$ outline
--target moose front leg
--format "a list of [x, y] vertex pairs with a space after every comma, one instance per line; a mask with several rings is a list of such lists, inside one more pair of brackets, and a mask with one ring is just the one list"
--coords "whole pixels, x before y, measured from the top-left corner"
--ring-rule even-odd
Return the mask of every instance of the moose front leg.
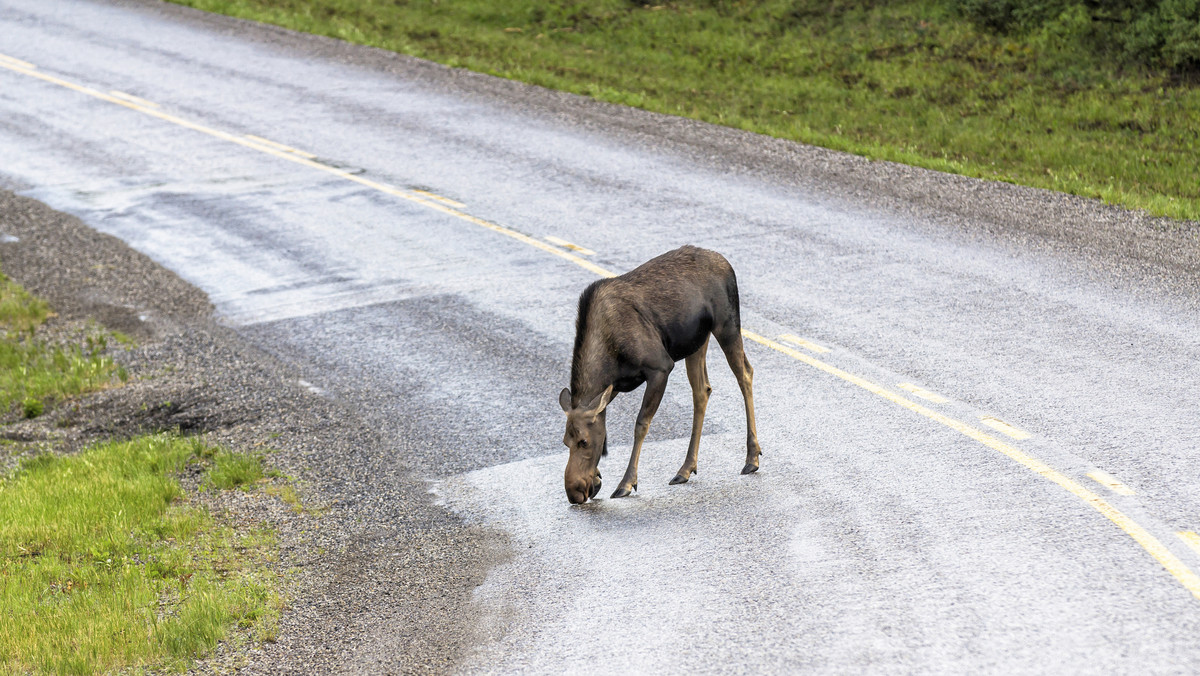
[[645, 393], [635, 426], [634, 444], [627, 471], [611, 498], [627, 497], [637, 486], [637, 466], [643, 442], [653, 417], [661, 401], [670, 371], [654, 371], [647, 377]]

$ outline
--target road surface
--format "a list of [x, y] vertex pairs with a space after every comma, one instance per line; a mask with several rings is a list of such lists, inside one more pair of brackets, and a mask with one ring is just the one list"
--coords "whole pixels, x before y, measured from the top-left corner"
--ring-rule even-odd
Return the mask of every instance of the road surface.
[[[208, 293], [220, 319], [263, 348], [299, 366], [314, 390], [362, 412], [393, 444], [373, 452], [430, 482], [431, 497], [466, 520], [506, 534], [506, 560], [490, 570], [469, 609], [480, 632], [474, 648], [456, 667], [465, 672], [911, 672], [1184, 672], [1200, 670], [1200, 483], [1196, 405], [1200, 372], [1196, 228], [1155, 222], [1080, 199], [909, 169], [585, 100], [366, 49], [149, 2], [0, 0], [0, 185], [38, 199], [130, 244]], [[556, 393], [567, 384], [576, 299], [586, 285], [686, 242], [719, 250], [737, 269], [763, 454], [761, 472], [741, 477], [745, 431], [740, 394], [719, 353], [710, 354], [712, 388], [697, 477], [681, 487], [666, 485], [683, 458], [690, 428], [690, 391], [681, 368], [674, 374], [642, 455], [639, 492], [627, 500], [605, 499], [626, 463], [640, 390], [610, 406], [608, 483], [596, 502], [571, 507], [562, 489], [562, 417]]]

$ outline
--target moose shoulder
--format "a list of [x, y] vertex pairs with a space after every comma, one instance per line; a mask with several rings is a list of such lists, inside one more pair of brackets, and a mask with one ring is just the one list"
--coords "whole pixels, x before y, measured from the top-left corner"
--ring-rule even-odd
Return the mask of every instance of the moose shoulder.
[[641, 448], [675, 362], [683, 358], [693, 393], [694, 414], [691, 438], [685, 461], [670, 483], [685, 483], [697, 470], [697, 453], [706, 406], [711, 390], [705, 365], [709, 336], [715, 336], [737, 380], [744, 399], [747, 419], [747, 452], [743, 475], [758, 470], [761, 450], [757, 441], [752, 394], [753, 371], [743, 352], [736, 275], [727, 260], [718, 253], [688, 245], [656, 257], [624, 275], [595, 282], [582, 292], [579, 303], [570, 385], [560, 393], [559, 403], [567, 415], [564, 441], [570, 452], [563, 480], [569, 501], [578, 504], [596, 496], [601, 486], [599, 459], [607, 452], [605, 409], [615, 395], [647, 384], [635, 426], [634, 444], [627, 470], [612, 498], [628, 496], [637, 486], [637, 467]]

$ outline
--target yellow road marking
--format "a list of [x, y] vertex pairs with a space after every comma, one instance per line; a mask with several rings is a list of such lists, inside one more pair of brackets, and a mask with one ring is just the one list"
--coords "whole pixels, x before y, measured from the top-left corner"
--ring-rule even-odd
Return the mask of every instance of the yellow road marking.
[[1124, 484], [1115, 477], [1105, 471], [1097, 469], [1087, 473], [1087, 476], [1107, 488], [1120, 495], [1130, 496], [1136, 494], [1133, 490]]
[[276, 142], [255, 135], [245, 134], [246, 138], [257, 143], [263, 144], [283, 151], [295, 154], [308, 159], [315, 159], [316, 155]]
[[1010, 437], [1020, 440], [1031, 438], [1032, 434], [992, 416], [980, 416], [980, 422]]
[[933, 392], [910, 383], [900, 383], [895, 386], [927, 401], [939, 404], [948, 402], [949, 399]]
[[37, 69], [35, 65], [31, 63], [17, 59], [13, 57], [2, 54], [0, 54], [0, 63], [10, 65], [29, 70]]
[[[1200, 578], [1146, 529], [1096, 494], [1037, 459], [978, 429], [925, 407], [865, 379], [842, 370], [773, 340], [744, 329], [743, 336], [857, 386], [956, 431], [1006, 456], [1063, 488], [1097, 510], [1137, 542], [1191, 593], [1200, 600]], [[127, 100], [38, 71], [31, 64], [0, 54], [0, 67], [131, 109], [164, 121], [301, 165], [328, 173], [378, 191], [393, 195], [493, 231], [573, 263], [602, 277], [616, 277], [614, 273], [576, 255], [520, 232], [476, 217], [429, 198], [338, 169], [263, 143], [218, 130], [165, 113], [150, 106]]]
[[144, 106], [156, 108], [160, 107], [158, 104], [130, 94], [116, 90], [110, 90], [109, 94], [121, 99]]
[[463, 208], [467, 205], [463, 203], [425, 190], [417, 189], [413, 189], [413, 192], [430, 198], [456, 208]]
[[778, 337], [782, 340], [793, 344], [814, 352], [821, 353], [829, 353], [830, 349], [792, 334], [785, 334]]
[[1198, 554], [1200, 554], [1200, 535], [1191, 531], [1179, 531], [1176, 534], [1186, 545]]
[[1095, 493], [1039, 460], [997, 438], [967, 424], [930, 409], [867, 380], [842, 370], [777, 342], [743, 329], [743, 336], [857, 386], [958, 432], [1006, 456], [1063, 488], [1102, 514], [1138, 543], [1196, 598], [1200, 600], [1200, 578], [1194, 573], [1149, 531]]
[[573, 250], [585, 255], [590, 256], [595, 255], [595, 251], [586, 248], [572, 243], [557, 237], [548, 235], [544, 237], [544, 239], [558, 246]]
[[356, 175], [349, 172], [280, 149], [271, 145], [208, 127], [167, 113], [53, 76], [35, 71], [0, 60], [0, 66], [60, 86], [106, 101], [117, 104], [170, 123], [249, 148], [304, 166], [331, 174], [381, 192], [387, 193], [488, 229], [569, 261], [602, 277], [613, 277], [617, 275], [576, 255], [509, 228], [478, 218], [431, 199]]

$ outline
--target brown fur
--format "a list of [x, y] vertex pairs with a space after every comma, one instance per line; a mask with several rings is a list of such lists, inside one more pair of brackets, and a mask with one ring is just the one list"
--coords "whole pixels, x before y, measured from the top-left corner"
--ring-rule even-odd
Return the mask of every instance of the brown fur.
[[700, 432], [709, 391], [705, 359], [709, 335], [716, 337], [738, 381], [746, 403], [748, 428], [747, 459], [743, 474], [757, 470], [760, 451], [756, 436], [752, 397], [752, 369], [744, 355], [740, 330], [740, 311], [736, 277], [727, 260], [718, 253], [687, 245], [655, 258], [619, 277], [597, 281], [585, 289], [580, 298], [570, 386], [560, 394], [560, 404], [568, 416], [564, 442], [571, 452], [564, 478], [569, 500], [579, 503], [593, 497], [600, 487], [599, 459], [606, 451], [605, 407], [614, 395], [648, 384], [635, 428], [635, 443], [628, 470], [613, 497], [622, 497], [637, 487], [636, 469], [642, 443], [675, 362], [686, 359], [695, 409], [692, 438], [686, 461], [671, 483], [683, 483], [694, 473]]

